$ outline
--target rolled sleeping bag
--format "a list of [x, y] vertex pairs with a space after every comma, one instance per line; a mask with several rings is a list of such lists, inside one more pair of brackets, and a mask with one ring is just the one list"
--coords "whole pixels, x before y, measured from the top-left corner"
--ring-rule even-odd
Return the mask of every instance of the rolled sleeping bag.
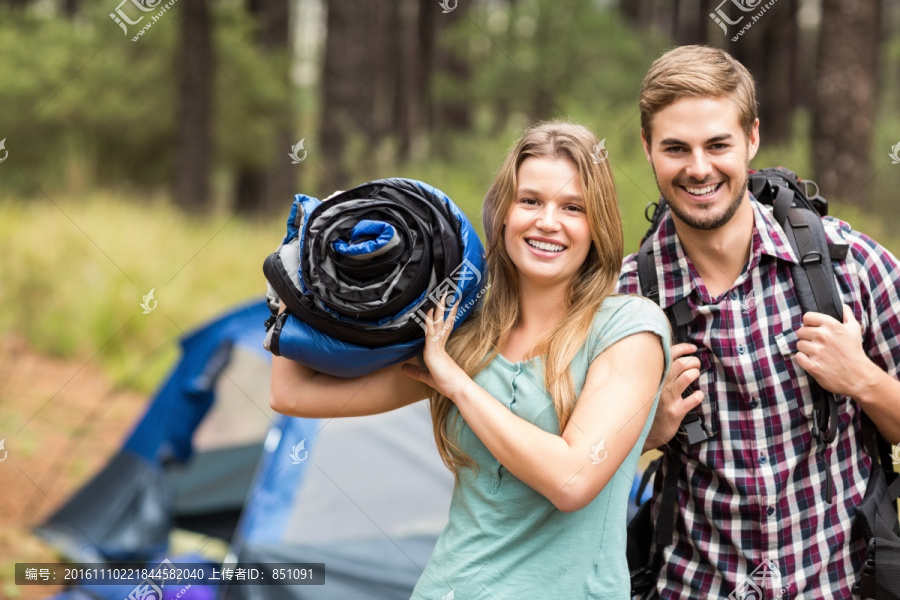
[[[424, 346], [426, 313], [445, 295], [460, 306], [454, 328], [470, 315], [487, 284], [483, 247], [468, 217], [441, 191], [423, 182], [398, 177], [369, 182], [330, 197], [324, 202], [306, 195], [296, 194], [287, 223], [287, 232], [278, 250], [266, 258], [263, 268], [269, 287], [269, 305], [274, 315], [267, 323], [266, 349], [319, 371], [341, 377], [356, 377], [415, 356]], [[279, 300], [285, 303], [287, 310], [276, 318]]]

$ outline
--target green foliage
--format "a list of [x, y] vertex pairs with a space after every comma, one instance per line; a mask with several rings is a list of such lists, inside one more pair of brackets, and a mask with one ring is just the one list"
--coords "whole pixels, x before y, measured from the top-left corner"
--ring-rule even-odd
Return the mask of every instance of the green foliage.
[[[3, 15], [0, 19], [0, 105], [0, 139], [6, 136], [11, 159], [0, 182], [0, 194], [7, 196], [39, 196], [61, 190], [78, 193], [95, 186], [128, 186], [145, 190], [166, 188], [173, 178], [177, 151], [178, 69], [180, 57], [180, 12], [177, 4], [161, 16], [135, 43], [131, 38], [154, 13], [146, 13], [141, 24], [130, 26], [127, 37], [109, 16], [116, 3], [96, 2], [87, 6], [77, 26], [61, 17], [37, 17], [28, 12]], [[276, 131], [292, 125], [276, 112], [287, 96], [285, 55], [263, 54], [254, 40], [256, 26], [240, 3], [214, 3], [212, 19], [214, 77], [213, 110], [214, 169], [227, 173], [244, 166], [261, 166], [270, 160]], [[124, 9], [134, 19], [139, 14], [129, 3]]]
[[495, 127], [528, 120], [565, 117], [616, 107], [635, 106], [644, 71], [665, 46], [665, 41], [650, 34], [636, 32], [625, 24], [615, 10], [599, 7], [595, 0], [531, 0], [507, 6], [488, 3], [472, 6], [469, 17], [445, 34], [442, 44], [467, 57], [474, 71], [470, 85], [462, 87], [455, 81], [438, 75], [435, 84], [436, 95], [448, 98], [467, 98], [475, 105], [493, 107]]

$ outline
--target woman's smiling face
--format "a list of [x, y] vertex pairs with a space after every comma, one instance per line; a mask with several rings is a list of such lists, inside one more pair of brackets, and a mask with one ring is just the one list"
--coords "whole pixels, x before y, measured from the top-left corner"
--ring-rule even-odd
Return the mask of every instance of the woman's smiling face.
[[506, 217], [504, 239], [507, 252], [518, 271], [519, 278], [546, 284], [554, 284], [570, 281], [577, 273], [587, 257], [592, 241], [579, 174], [574, 163], [566, 158], [529, 157], [522, 162], [517, 171], [517, 191]]

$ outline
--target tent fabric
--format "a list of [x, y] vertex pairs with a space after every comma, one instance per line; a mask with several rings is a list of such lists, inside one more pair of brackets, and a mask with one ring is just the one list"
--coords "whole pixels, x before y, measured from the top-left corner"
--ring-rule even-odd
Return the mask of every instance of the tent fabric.
[[[240, 529], [242, 543], [253, 546], [303, 540], [307, 543], [330, 543], [341, 540], [399, 538], [422, 535], [437, 537], [445, 525], [453, 486], [453, 476], [440, 460], [433, 438], [428, 403], [420, 402], [385, 414], [327, 420], [302, 420], [286, 418], [280, 435], [267, 462], [261, 466], [258, 480], [251, 490]], [[292, 451], [301, 441], [308, 456], [301, 464], [293, 464], [304, 455]], [[285, 501], [292, 494], [294, 501]]]
[[[261, 346], [267, 310], [263, 301], [242, 306], [183, 338], [183, 355], [116, 457], [37, 530], [69, 560], [80, 562], [152, 560], [171, 550], [166, 544], [173, 525], [185, 519], [212, 519], [230, 507], [241, 511], [239, 525], [227, 533], [232, 556], [246, 562], [326, 562], [326, 586], [218, 586], [214, 598], [320, 599], [327, 600], [408, 598], [445, 523], [454, 477], [441, 463], [433, 440], [427, 403], [421, 402], [383, 415], [343, 419], [301, 419], [281, 415], [261, 416], [259, 405], [268, 401], [269, 367]], [[90, 586], [87, 582], [57, 596], [58, 600], [104, 599], [115, 589], [118, 600], [128, 595], [114, 586]]]
[[173, 489], [173, 509], [180, 516], [189, 516], [220, 512], [242, 505], [245, 499], [248, 484], [253, 478], [262, 453], [262, 448], [258, 443], [199, 452], [186, 466], [174, 465], [169, 467], [168, 473]]
[[[325, 562], [327, 586], [285, 586], [281, 588], [239, 588], [229, 591], [228, 598], [344, 599], [409, 598], [446, 523], [454, 478], [439, 458], [432, 434], [430, 413], [424, 401], [381, 415], [315, 421], [286, 418], [279, 434], [269, 439], [273, 451], [260, 469], [258, 482], [251, 490], [233, 550], [242, 562]], [[307, 455], [293, 450], [302, 442]]]
[[[181, 516], [241, 509], [261, 450], [261, 439], [250, 449], [244, 436], [240, 446], [236, 444], [200, 456], [198, 461], [182, 468], [194, 455], [195, 437], [200, 424], [209, 414], [217, 396], [221, 399], [224, 391], [217, 384], [229, 366], [237, 348], [267, 368], [270, 357], [261, 347], [268, 310], [265, 301], [257, 301], [239, 307], [183, 337], [181, 341], [183, 356], [156, 394], [122, 448], [101, 471], [34, 531], [73, 560], [80, 562], [139, 560], [153, 556], [165, 550], [172, 525]], [[204, 486], [197, 489], [198, 477], [187, 473], [201, 467]], [[235, 459], [244, 457], [243, 472]], [[256, 457], [247, 465], [247, 453]], [[231, 522], [226, 529], [232, 531], [235, 523]]]
[[125, 443], [127, 449], [150, 460], [161, 462], [172, 460], [185, 463], [191, 455], [192, 449], [191, 441], [194, 431], [213, 403], [217, 378], [228, 365], [234, 346], [239, 345], [268, 359], [269, 355], [262, 348], [264, 333], [263, 323], [270, 313], [265, 302], [257, 301], [239, 307], [213, 322], [190, 333], [181, 340], [183, 358], [150, 404], [147, 412], [139, 422]]
[[449, 298], [468, 307], [457, 318], [457, 326], [469, 315], [479, 297], [480, 285], [484, 277], [484, 250], [471, 223], [444, 193], [421, 181], [393, 178], [370, 182], [322, 201], [299, 193], [295, 198], [281, 247], [267, 258], [262, 268], [270, 285], [273, 310], [282, 300], [288, 311], [273, 323], [266, 346], [274, 353], [291, 358], [320, 371], [340, 376], [355, 376], [381, 367], [386, 359], [393, 363], [413, 356], [424, 346], [424, 316], [446, 292]]
[[165, 550], [172, 521], [171, 507], [172, 501], [171, 487], [160, 465], [151, 462], [124, 448], [87, 485], [83, 487], [58, 511], [35, 529], [36, 533], [73, 561], [87, 563], [111, 560], [118, 561], [143, 560]]

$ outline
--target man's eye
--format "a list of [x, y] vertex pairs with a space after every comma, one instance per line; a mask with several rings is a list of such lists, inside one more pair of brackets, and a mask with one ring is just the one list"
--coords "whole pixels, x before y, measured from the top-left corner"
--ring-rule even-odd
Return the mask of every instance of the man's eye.
[[710, 148], [711, 150], [722, 151], [720, 150], [725, 150], [729, 148], [728, 144], [720, 143], [716, 144], [713, 144]]
[[664, 152], [676, 154], [679, 153], [684, 152], [684, 148], [682, 147], [666, 147], [668, 148], [664, 148]]

